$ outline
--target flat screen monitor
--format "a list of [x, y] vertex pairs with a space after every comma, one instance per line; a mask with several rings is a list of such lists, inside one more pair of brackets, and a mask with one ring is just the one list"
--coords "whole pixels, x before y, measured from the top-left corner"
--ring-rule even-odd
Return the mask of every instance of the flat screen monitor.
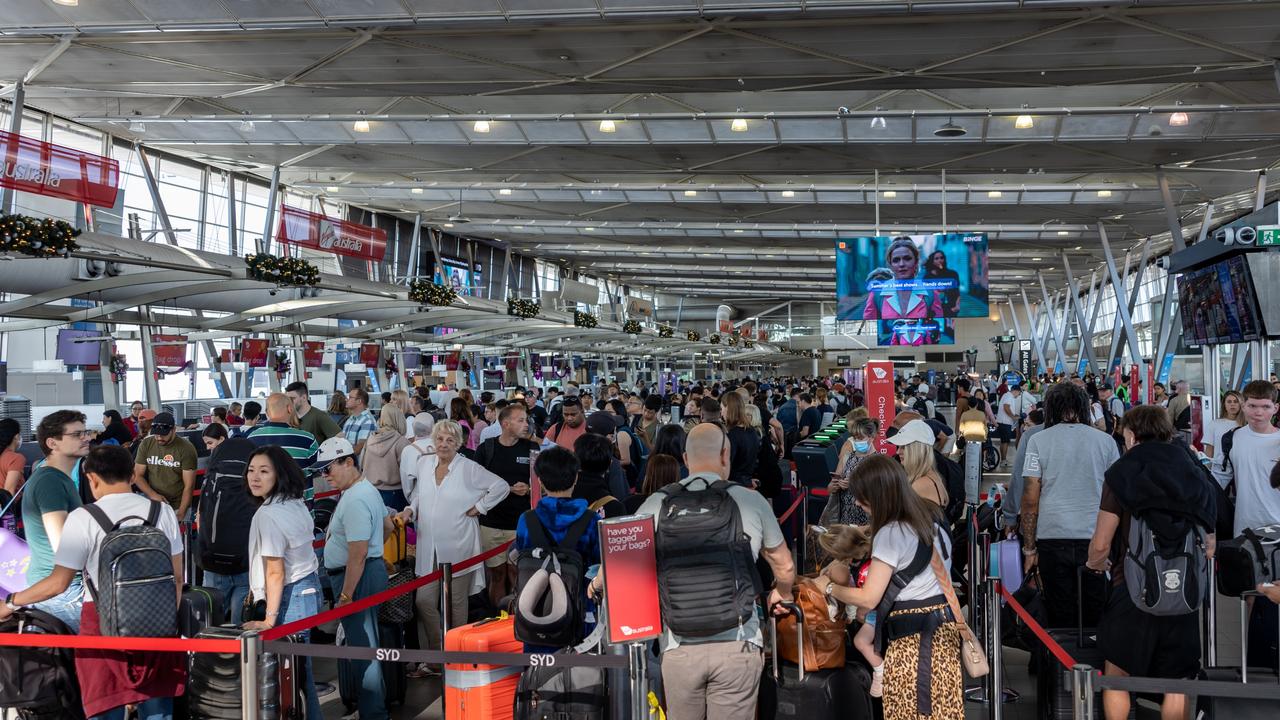
[[1203, 268], [1186, 272], [1178, 277], [1179, 307], [1185, 343], [1195, 346], [1240, 343], [1261, 339], [1263, 332], [1258, 310], [1257, 298], [1246, 258], [1241, 254]]
[[64, 365], [98, 365], [100, 361], [100, 341], [88, 340], [82, 338], [99, 338], [104, 335], [101, 331], [91, 330], [59, 329], [57, 339], [56, 358], [63, 361]]
[[837, 319], [841, 321], [979, 317], [988, 316], [988, 239], [985, 233], [935, 233], [931, 234], [844, 238], [836, 241]]
[[934, 318], [932, 319], [912, 319], [882, 320], [877, 323], [877, 345], [884, 347], [917, 347], [955, 344], [955, 335], [954, 320], [947, 318]]

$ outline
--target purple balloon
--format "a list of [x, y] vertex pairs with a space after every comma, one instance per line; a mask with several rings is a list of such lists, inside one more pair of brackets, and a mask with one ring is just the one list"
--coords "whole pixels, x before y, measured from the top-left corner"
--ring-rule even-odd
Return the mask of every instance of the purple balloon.
[[31, 554], [27, 544], [15, 534], [4, 528], [0, 528], [0, 589], [4, 590], [6, 594], [10, 592], [18, 592], [28, 587], [27, 574]]

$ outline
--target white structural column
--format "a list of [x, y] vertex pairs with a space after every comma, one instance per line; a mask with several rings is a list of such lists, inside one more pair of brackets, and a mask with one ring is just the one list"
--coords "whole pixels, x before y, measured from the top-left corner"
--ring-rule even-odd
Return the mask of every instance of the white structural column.
[[1118, 272], [1104, 223], [1098, 222], [1098, 228], [1101, 244], [1104, 251], [1105, 261], [1112, 284], [1117, 306], [1117, 313], [1120, 317], [1127, 337], [1132, 362], [1140, 366], [1140, 377], [1145, 377], [1142, 373], [1145, 369], [1137, 337], [1128, 305], [1123, 302], [1124, 286]]
[[[1150, 253], [1151, 242], [1142, 242], [1143, 249], [1139, 262], [1133, 275], [1134, 279], [1133, 286], [1126, 304], [1124, 297], [1128, 282], [1129, 272], [1127, 261], [1124, 269], [1120, 287], [1116, 291], [1115, 295], [1117, 307], [1123, 303], [1131, 317], [1136, 305]], [[1108, 356], [1108, 370], [1113, 361], [1120, 356], [1120, 345], [1123, 332], [1127, 332], [1124, 327], [1121, 314], [1117, 309], [1113, 324], [1111, 347]]]
[[1041, 369], [1045, 372], [1049, 371], [1038, 330], [1038, 318], [1029, 301], [1024, 286], [1020, 290], [1028, 323], [1028, 336], [1031, 341], [1034, 349]]
[[1065, 346], [1056, 317], [1056, 305], [1050, 298], [1044, 278], [1043, 273], [1037, 271], [1037, 276], [1042, 292], [1043, 297], [1048, 314], [1048, 319], [1053, 339], [1057, 349], [1056, 361], [1051, 371], [1060, 363], [1066, 369], [1067, 358], [1065, 350]]
[[1069, 309], [1065, 309], [1069, 316], [1070, 310], [1074, 310], [1078, 331], [1079, 344], [1077, 354], [1077, 364], [1082, 357], [1088, 362], [1088, 366], [1098, 370], [1091, 346], [1091, 338], [1088, 333], [1088, 324], [1085, 318], [1086, 313], [1079, 295], [1079, 288], [1073, 273], [1067, 252], [1062, 252], [1062, 259], [1067, 285], [1067, 298], [1069, 305]]

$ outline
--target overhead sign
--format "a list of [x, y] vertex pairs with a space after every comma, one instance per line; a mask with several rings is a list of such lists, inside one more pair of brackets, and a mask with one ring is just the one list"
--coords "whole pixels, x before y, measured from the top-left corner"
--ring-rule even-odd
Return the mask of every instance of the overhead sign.
[[183, 368], [187, 363], [187, 337], [183, 335], [152, 334], [153, 351], [156, 366], [163, 368]]
[[359, 357], [361, 363], [369, 367], [378, 367], [382, 354], [382, 345], [375, 343], [364, 343], [360, 345]]
[[324, 349], [325, 345], [323, 341], [303, 341], [304, 367], [321, 367], [323, 364]]
[[1018, 357], [1017, 370], [1025, 377], [1030, 377], [1033, 375], [1032, 354], [1032, 340], [1020, 340], [1018, 347]]
[[269, 344], [267, 339], [246, 338], [241, 341], [240, 361], [246, 363], [249, 368], [257, 368], [266, 367]]
[[654, 303], [649, 300], [628, 296], [626, 299], [626, 311], [628, 319], [652, 319], [654, 315]]
[[645, 642], [659, 636], [662, 626], [656, 563], [654, 518], [648, 515], [615, 518], [600, 522], [599, 529], [601, 544], [602, 570], [605, 574], [605, 603], [610, 644]]
[[119, 167], [116, 160], [5, 132], [0, 131], [0, 186], [35, 194], [60, 198], [107, 208], [114, 207], [119, 188]]
[[385, 256], [387, 237], [385, 230], [333, 218], [282, 204], [280, 222], [277, 232], [277, 239], [282, 242], [297, 245], [311, 249], [374, 261], [381, 261]]
[[894, 396], [894, 365], [892, 361], [868, 361], [864, 369], [864, 394], [866, 407], [871, 418], [879, 422], [879, 430], [877, 438], [877, 449], [879, 453], [893, 455], [895, 447], [886, 439], [886, 432], [892, 423], [896, 412]]

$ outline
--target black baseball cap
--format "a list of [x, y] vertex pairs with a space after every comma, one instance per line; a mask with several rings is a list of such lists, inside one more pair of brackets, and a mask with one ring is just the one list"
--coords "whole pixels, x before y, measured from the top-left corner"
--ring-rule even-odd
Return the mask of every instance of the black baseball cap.
[[160, 412], [153, 418], [151, 426], [151, 435], [165, 435], [174, 429], [175, 424], [175, 419], [172, 413], [168, 412]]

